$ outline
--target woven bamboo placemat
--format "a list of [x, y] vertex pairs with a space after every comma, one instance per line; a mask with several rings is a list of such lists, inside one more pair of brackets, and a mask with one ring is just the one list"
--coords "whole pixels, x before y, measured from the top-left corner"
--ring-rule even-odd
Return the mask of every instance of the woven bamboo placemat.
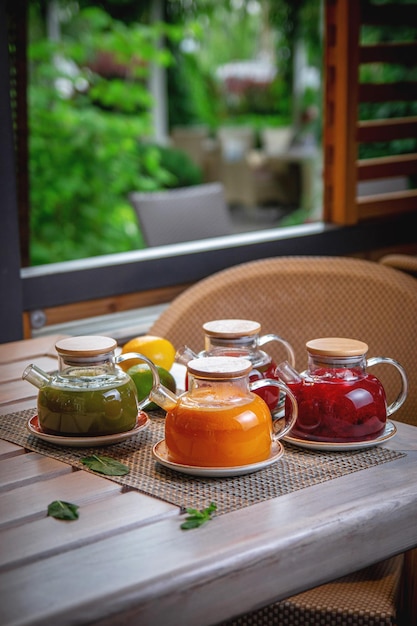
[[303, 449], [284, 443], [285, 451], [283, 456], [274, 464], [255, 473], [236, 477], [216, 478], [194, 477], [176, 472], [162, 466], [153, 459], [152, 446], [164, 437], [164, 421], [163, 414], [152, 412], [150, 426], [127, 440], [111, 446], [86, 448], [66, 448], [45, 442], [28, 433], [26, 423], [35, 413], [36, 409], [0, 416], [0, 438], [22, 446], [26, 449], [60, 460], [85, 471], [90, 471], [80, 461], [82, 457], [98, 454], [114, 458], [128, 466], [131, 470], [127, 475], [119, 477], [105, 477], [125, 486], [181, 507], [201, 508], [215, 501], [218, 515], [242, 508], [357, 471], [362, 470], [400, 458], [404, 453], [379, 447], [368, 448], [358, 451], [326, 453]]

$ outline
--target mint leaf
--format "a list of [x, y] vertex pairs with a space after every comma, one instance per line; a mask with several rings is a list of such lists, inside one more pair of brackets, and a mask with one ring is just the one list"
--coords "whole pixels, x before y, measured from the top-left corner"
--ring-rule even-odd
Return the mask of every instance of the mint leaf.
[[200, 510], [189, 508], [185, 509], [188, 515], [185, 520], [181, 525], [181, 529], [185, 530], [197, 528], [212, 519], [212, 515], [217, 508], [216, 504], [212, 502], [207, 508]]
[[125, 465], [114, 459], [105, 456], [93, 455], [94, 456], [85, 457], [80, 459], [82, 463], [95, 472], [111, 476], [120, 476], [129, 473], [129, 468]]
[[48, 505], [48, 515], [55, 518], [69, 521], [77, 520], [79, 516], [78, 511], [78, 506], [74, 504], [64, 501], [56, 500]]
[[188, 521], [183, 522], [181, 525], [181, 529], [185, 530], [197, 528], [203, 524], [205, 522], [200, 519], [195, 518], [191, 517], [187, 517], [186, 520]]

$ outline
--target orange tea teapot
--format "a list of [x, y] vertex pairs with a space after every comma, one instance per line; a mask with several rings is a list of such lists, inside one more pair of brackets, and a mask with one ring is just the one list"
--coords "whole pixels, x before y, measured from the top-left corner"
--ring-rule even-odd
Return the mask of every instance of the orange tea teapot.
[[[266, 460], [270, 457], [272, 445], [290, 431], [296, 421], [297, 415], [297, 404], [294, 396], [280, 380], [260, 379], [250, 384], [249, 380], [252, 364], [246, 359], [234, 357], [204, 357], [192, 360], [187, 363], [189, 389], [179, 397], [160, 385], [150, 391], [150, 399], [167, 411], [165, 425], [165, 442], [171, 461], [182, 464], [205, 467], [237, 467]], [[291, 410], [284, 417], [273, 420], [265, 401], [252, 391], [272, 386], [286, 394]]]
[[[393, 414], [406, 400], [408, 386], [406, 372], [398, 362], [388, 357], [376, 357], [365, 359], [368, 348], [367, 344], [361, 341], [343, 338], [321, 338], [307, 342], [308, 362], [308, 370], [298, 374], [289, 363], [283, 363], [277, 366], [277, 373], [293, 392], [298, 402], [298, 418], [290, 436], [306, 440], [339, 443], [354, 442], [371, 440], [381, 435], [385, 428], [387, 417]], [[396, 400], [387, 406], [385, 390], [378, 378], [367, 372], [367, 368], [382, 363], [390, 364], [398, 370], [401, 378], [401, 388]]]

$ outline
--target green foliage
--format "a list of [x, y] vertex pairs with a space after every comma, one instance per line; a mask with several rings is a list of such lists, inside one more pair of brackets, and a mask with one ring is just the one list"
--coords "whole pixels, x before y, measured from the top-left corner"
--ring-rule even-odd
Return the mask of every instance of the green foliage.
[[113, 21], [100, 9], [89, 9], [75, 16], [66, 27], [61, 42], [56, 44], [38, 36], [29, 48], [30, 70], [29, 108], [30, 142], [29, 146], [30, 192], [31, 264], [36, 265], [144, 248], [143, 238], [133, 209], [127, 200], [127, 194], [132, 191], [145, 191], [195, 183], [200, 174], [182, 153], [174, 154], [167, 149], [146, 144], [144, 140], [153, 133], [150, 111], [152, 103], [145, 81], [150, 61], [167, 64], [172, 59], [168, 51], [157, 48], [155, 42], [163, 31], [175, 39], [179, 33], [178, 27], [126, 25]]
[[189, 157], [182, 151], [174, 148], [165, 148], [159, 151], [160, 157], [160, 165], [163, 169], [161, 171], [170, 173], [170, 179], [165, 178], [164, 183], [164, 187], [168, 188], [179, 187], [184, 187], [203, 183], [203, 178], [201, 169], [191, 161]]
[[[209, 0], [203, 3], [169, 3], [168, 19], [184, 24], [187, 36], [188, 52], [172, 50], [177, 62], [168, 71], [170, 84], [169, 111], [170, 127], [203, 124], [214, 129], [220, 124], [229, 123], [238, 116], [250, 114], [276, 115], [290, 118], [292, 101], [291, 82], [287, 79], [291, 75], [292, 53], [288, 46], [294, 37], [293, 15], [299, 13], [299, 8], [293, 9], [293, 3], [279, 0], [254, 4], [245, 0], [237, 4], [226, 0], [220, 2]], [[268, 21], [278, 30], [277, 47], [278, 71], [277, 78], [271, 85], [261, 85], [249, 82], [243, 86], [244, 93], [231, 93], [216, 79], [215, 71], [219, 66], [231, 61], [258, 59], [264, 37], [272, 36], [268, 26]], [[318, 0], [303, 0], [314, 6], [319, 4]], [[313, 17], [310, 11], [306, 19]], [[318, 8], [316, 25], [318, 31]]]
[[[47, 0], [30, 0], [31, 21], [29, 54], [30, 72], [29, 109], [30, 149], [31, 264], [36, 265], [137, 249], [145, 246], [134, 211], [127, 199], [128, 193], [196, 184], [202, 181], [202, 173], [183, 152], [153, 145], [152, 99], [148, 87], [150, 67], [155, 63], [167, 68], [169, 80], [169, 120], [171, 126], [202, 123], [213, 129], [224, 123], [253, 123], [258, 131], [264, 125], [290, 124], [292, 99], [290, 76], [292, 45], [299, 23], [300, 5], [311, 6], [303, 21], [313, 24], [314, 11], [318, 10], [318, 0], [260, 2], [256, 13], [250, 0], [244, 0], [238, 7], [233, 0], [206, 0], [202, 3], [181, 1], [164, 3], [166, 22], [146, 24], [152, 4], [152, 0], [84, 0], [60, 3], [61, 35], [59, 42], [47, 41], [44, 19]], [[228, 108], [215, 77], [215, 67], [230, 60], [255, 58], [267, 17], [277, 29], [278, 79], [267, 89], [250, 90], [239, 110]], [[186, 42], [193, 44], [187, 51]]]
[[79, 460], [87, 467], [93, 471], [102, 474], [112, 476], [117, 476], [126, 475], [130, 471], [128, 466], [110, 457], [98, 455], [87, 456]]
[[214, 129], [221, 114], [221, 97], [218, 87], [211, 73], [203, 69], [194, 55], [177, 53], [175, 66], [170, 67], [167, 74], [169, 95], [168, 104], [168, 111], [169, 123], [171, 127], [204, 124]]
[[56, 500], [52, 502], [48, 505], [47, 511], [47, 515], [56, 519], [71, 521], [77, 520], [80, 517], [78, 512], [79, 506], [65, 501]]
[[209, 506], [201, 510], [196, 509], [192, 508], [187, 508], [186, 511], [187, 515], [184, 522], [181, 524], [180, 528], [183, 530], [188, 530], [198, 528], [204, 524], [212, 519], [212, 515], [217, 509], [217, 505], [212, 502]]
[[140, 162], [136, 139], [143, 129], [143, 124], [139, 121], [89, 109], [70, 109], [63, 103], [59, 103], [48, 112], [32, 106], [30, 156], [31, 196], [31, 256], [33, 265], [128, 250], [143, 246], [134, 212], [125, 197], [129, 191], [146, 187], [146, 165]]
[[[417, 69], [412, 63], [408, 66], [394, 63], [369, 63], [360, 67], [360, 83], [377, 84], [416, 81]], [[417, 116], [417, 103], [413, 101], [383, 101], [385, 102], [359, 103], [359, 116], [361, 120], [373, 120]], [[417, 28], [412, 25], [400, 28], [394, 24], [389, 26], [364, 26], [361, 30], [361, 42], [366, 45], [382, 43], [415, 41], [417, 34]], [[359, 158], [362, 159], [415, 152], [417, 148], [417, 138], [406, 138], [383, 142], [366, 143], [359, 146]]]

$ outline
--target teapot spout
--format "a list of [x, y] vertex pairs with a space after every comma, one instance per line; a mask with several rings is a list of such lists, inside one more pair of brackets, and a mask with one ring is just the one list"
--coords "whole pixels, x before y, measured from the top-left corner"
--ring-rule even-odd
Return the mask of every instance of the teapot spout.
[[40, 389], [41, 388], [50, 382], [51, 378], [49, 375], [40, 368], [34, 364], [30, 364], [30, 365], [26, 367], [22, 375], [22, 379], [26, 380], [32, 384]]
[[291, 383], [297, 383], [302, 381], [302, 377], [300, 375], [288, 361], [284, 361], [278, 365], [275, 370], [275, 375], [286, 384]]
[[149, 399], [166, 411], [174, 409], [177, 405], [178, 401], [178, 397], [171, 391], [161, 384], [152, 388], [149, 394]]
[[198, 356], [192, 349], [187, 346], [182, 346], [184, 347], [179, 348], [176, 353], [175, 356], [175, 362], [186, 366], [190, 360], [197, 358]]

